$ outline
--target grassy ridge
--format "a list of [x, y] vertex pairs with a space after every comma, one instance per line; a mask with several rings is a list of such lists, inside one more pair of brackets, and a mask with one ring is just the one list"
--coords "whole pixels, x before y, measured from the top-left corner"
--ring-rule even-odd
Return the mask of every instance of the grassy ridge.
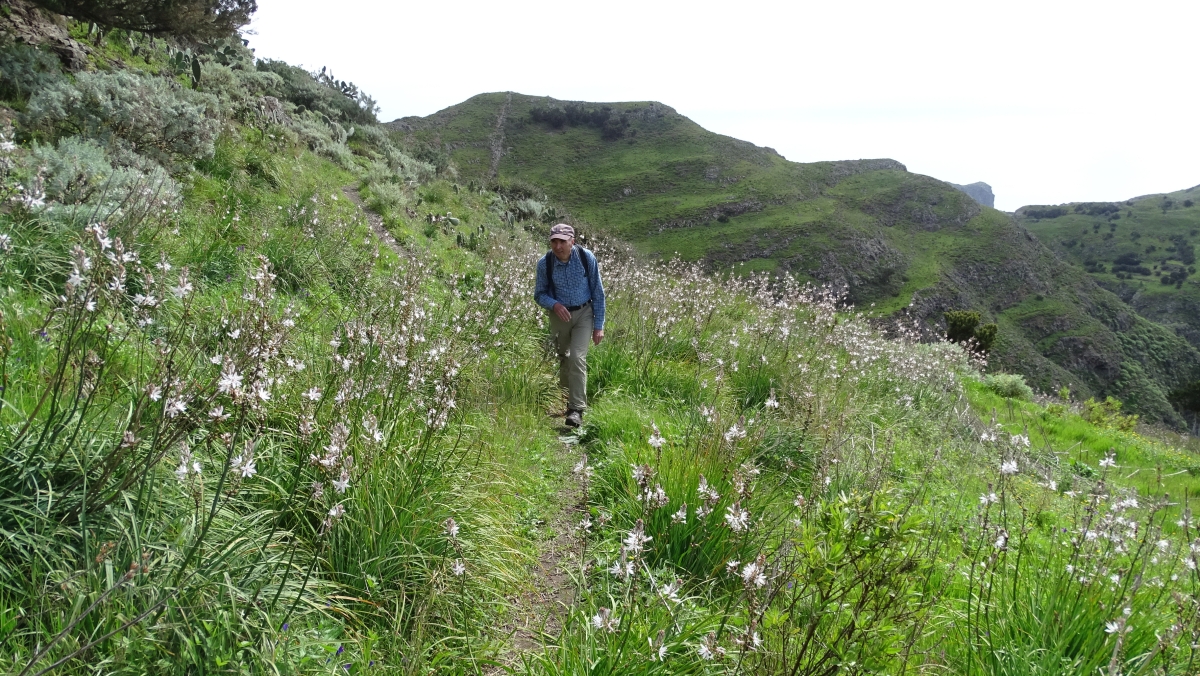
[[[909, 172], [892, 159], [800, 164], [787, 161], [772, 150], [708, 132], [665, 105], [649, 102], [598, 104], [564, 102], [516, 94], [482, 94], [426, 118], [404, 118], [389, 125], [410, 143], [430, 143], [456, 162], [463, 179], [484, 183], [491, 177], [529, 182], [537, 199], [545, 195], [568, 208], [581, 225], [622, 238], [646, 255], [703, 262], [711, 269], [781, 273], [843, 289], [850, 300], [880, 316], [915, 315], [932, 335], [940, 330], [943, 310], [974, 308], [1002, 327], [993, 357], [996, 366], [1024, 373], [1037, 388], [1052, 392], [1067, 384], [1086, 396], [1114, 395], [1151, 419], [1180, 424], [1165, 394], [1200, 371], [1200, 353], [1175, 332], [1139, 315], [1080, 267], [1064, 262], [1006, 214], [980, 206], [948, 184]], [[546, 117], [557, 108], [576, 115], [576, 119]]]

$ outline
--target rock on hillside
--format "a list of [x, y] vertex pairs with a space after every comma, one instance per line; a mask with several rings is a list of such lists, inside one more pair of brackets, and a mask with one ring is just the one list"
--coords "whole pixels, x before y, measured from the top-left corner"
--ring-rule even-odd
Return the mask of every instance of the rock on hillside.
[[16, 42], [45, 47], [55, 52], [67, 70], [77, 71], [86, 67], [89, 48], [71, 37], [68, 30], [65, 17], [45, 11], [25, 0], [6, 0], [3, 9], [0, 13], [0, 40]]
[[1164, 393], [1200, 371], [1200, 352], [1167, 329], [1139, 315], [1080, 268], [1061, 259], [1010, 216], [984, 205], [943, 181], [908, 172], [902, 163], [887, 159], [807, 163], [788, 162], [772, 150], [707, 131], [669, 107], [655, 102], [597, 103], [561, 101], [512, 93], [483, 94], [424, 118], [404, 118], [389, 125], [399, 137], [451, 156], [463, 181], [527, 182], [568, 210], [557, 217], [621, 237], [646, 255], [703, 261], [715, 270], [782, 272], [842, 289], [854, 303], [882, 317], [915, 314], [933, 336], [944, 329], [943, 310], [974, 308], [1002, 327], [991, 361], [1027, 375], [1035, 386], [1047, 392], [1069, 383], [1081, 397], [1112, 394], [1150, 418], [1179, 423]]
[[983, 206], [990, 207], [994, 207], [994, 195], [990, 185], [983, 182], [976, 182], [971, 184], [965, 185], [950, 183], [950, 185], [968, 195], [977, 202]]

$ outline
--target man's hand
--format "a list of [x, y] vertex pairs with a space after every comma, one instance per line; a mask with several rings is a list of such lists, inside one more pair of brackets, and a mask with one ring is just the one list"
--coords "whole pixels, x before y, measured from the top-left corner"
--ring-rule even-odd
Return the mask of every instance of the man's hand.
[[561, 303], [556, 303], [552, 309], [556, 316], [563, 322], [569, 322], [571, 319], [571, 312]]
[[604, 337], [604, 331], [601, 329], [597, 330], [594, 330], [592, 338], [595, 345], [599, 345]]

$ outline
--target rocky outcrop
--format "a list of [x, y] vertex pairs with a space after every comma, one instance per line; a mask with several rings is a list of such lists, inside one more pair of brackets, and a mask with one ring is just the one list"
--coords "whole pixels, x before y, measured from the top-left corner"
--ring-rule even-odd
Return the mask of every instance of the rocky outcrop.
[[885, 158], [871, 159], [850, 160], [816, 163], [814, 165], [827, 165], [831, 167], [828, 175], [831, 184], [835, 184], [844, 178], [872, 171], [890, 170], [907, 172], [906, 166], [896, 160]]
[[0, 37], [17, 42], [46, 47], [57, 54], [68, 70], [77, 71], [84, 69], [87, 64], [88, 47], [70, 37], [64, 17], [46, 12], [22, 0], [6, 0], [4, 4], [6, 11], [0, 13]]
[[994, 208], [994, 195], [990, 185], [983, 182], [976, 182], [968, 185], [961, 185], [952, 183], [948, 183], [958, 190], [968, 195], [981, 205]]

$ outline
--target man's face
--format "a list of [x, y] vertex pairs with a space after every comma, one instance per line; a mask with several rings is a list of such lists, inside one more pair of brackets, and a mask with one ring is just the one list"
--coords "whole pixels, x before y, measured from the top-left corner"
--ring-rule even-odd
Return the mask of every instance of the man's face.
[[558, 260], [565, 262], [569, 259], [572, 248], [576, 241], [572, 238], [570, 239], [554, 239], [550, 240], [551, 249]]

